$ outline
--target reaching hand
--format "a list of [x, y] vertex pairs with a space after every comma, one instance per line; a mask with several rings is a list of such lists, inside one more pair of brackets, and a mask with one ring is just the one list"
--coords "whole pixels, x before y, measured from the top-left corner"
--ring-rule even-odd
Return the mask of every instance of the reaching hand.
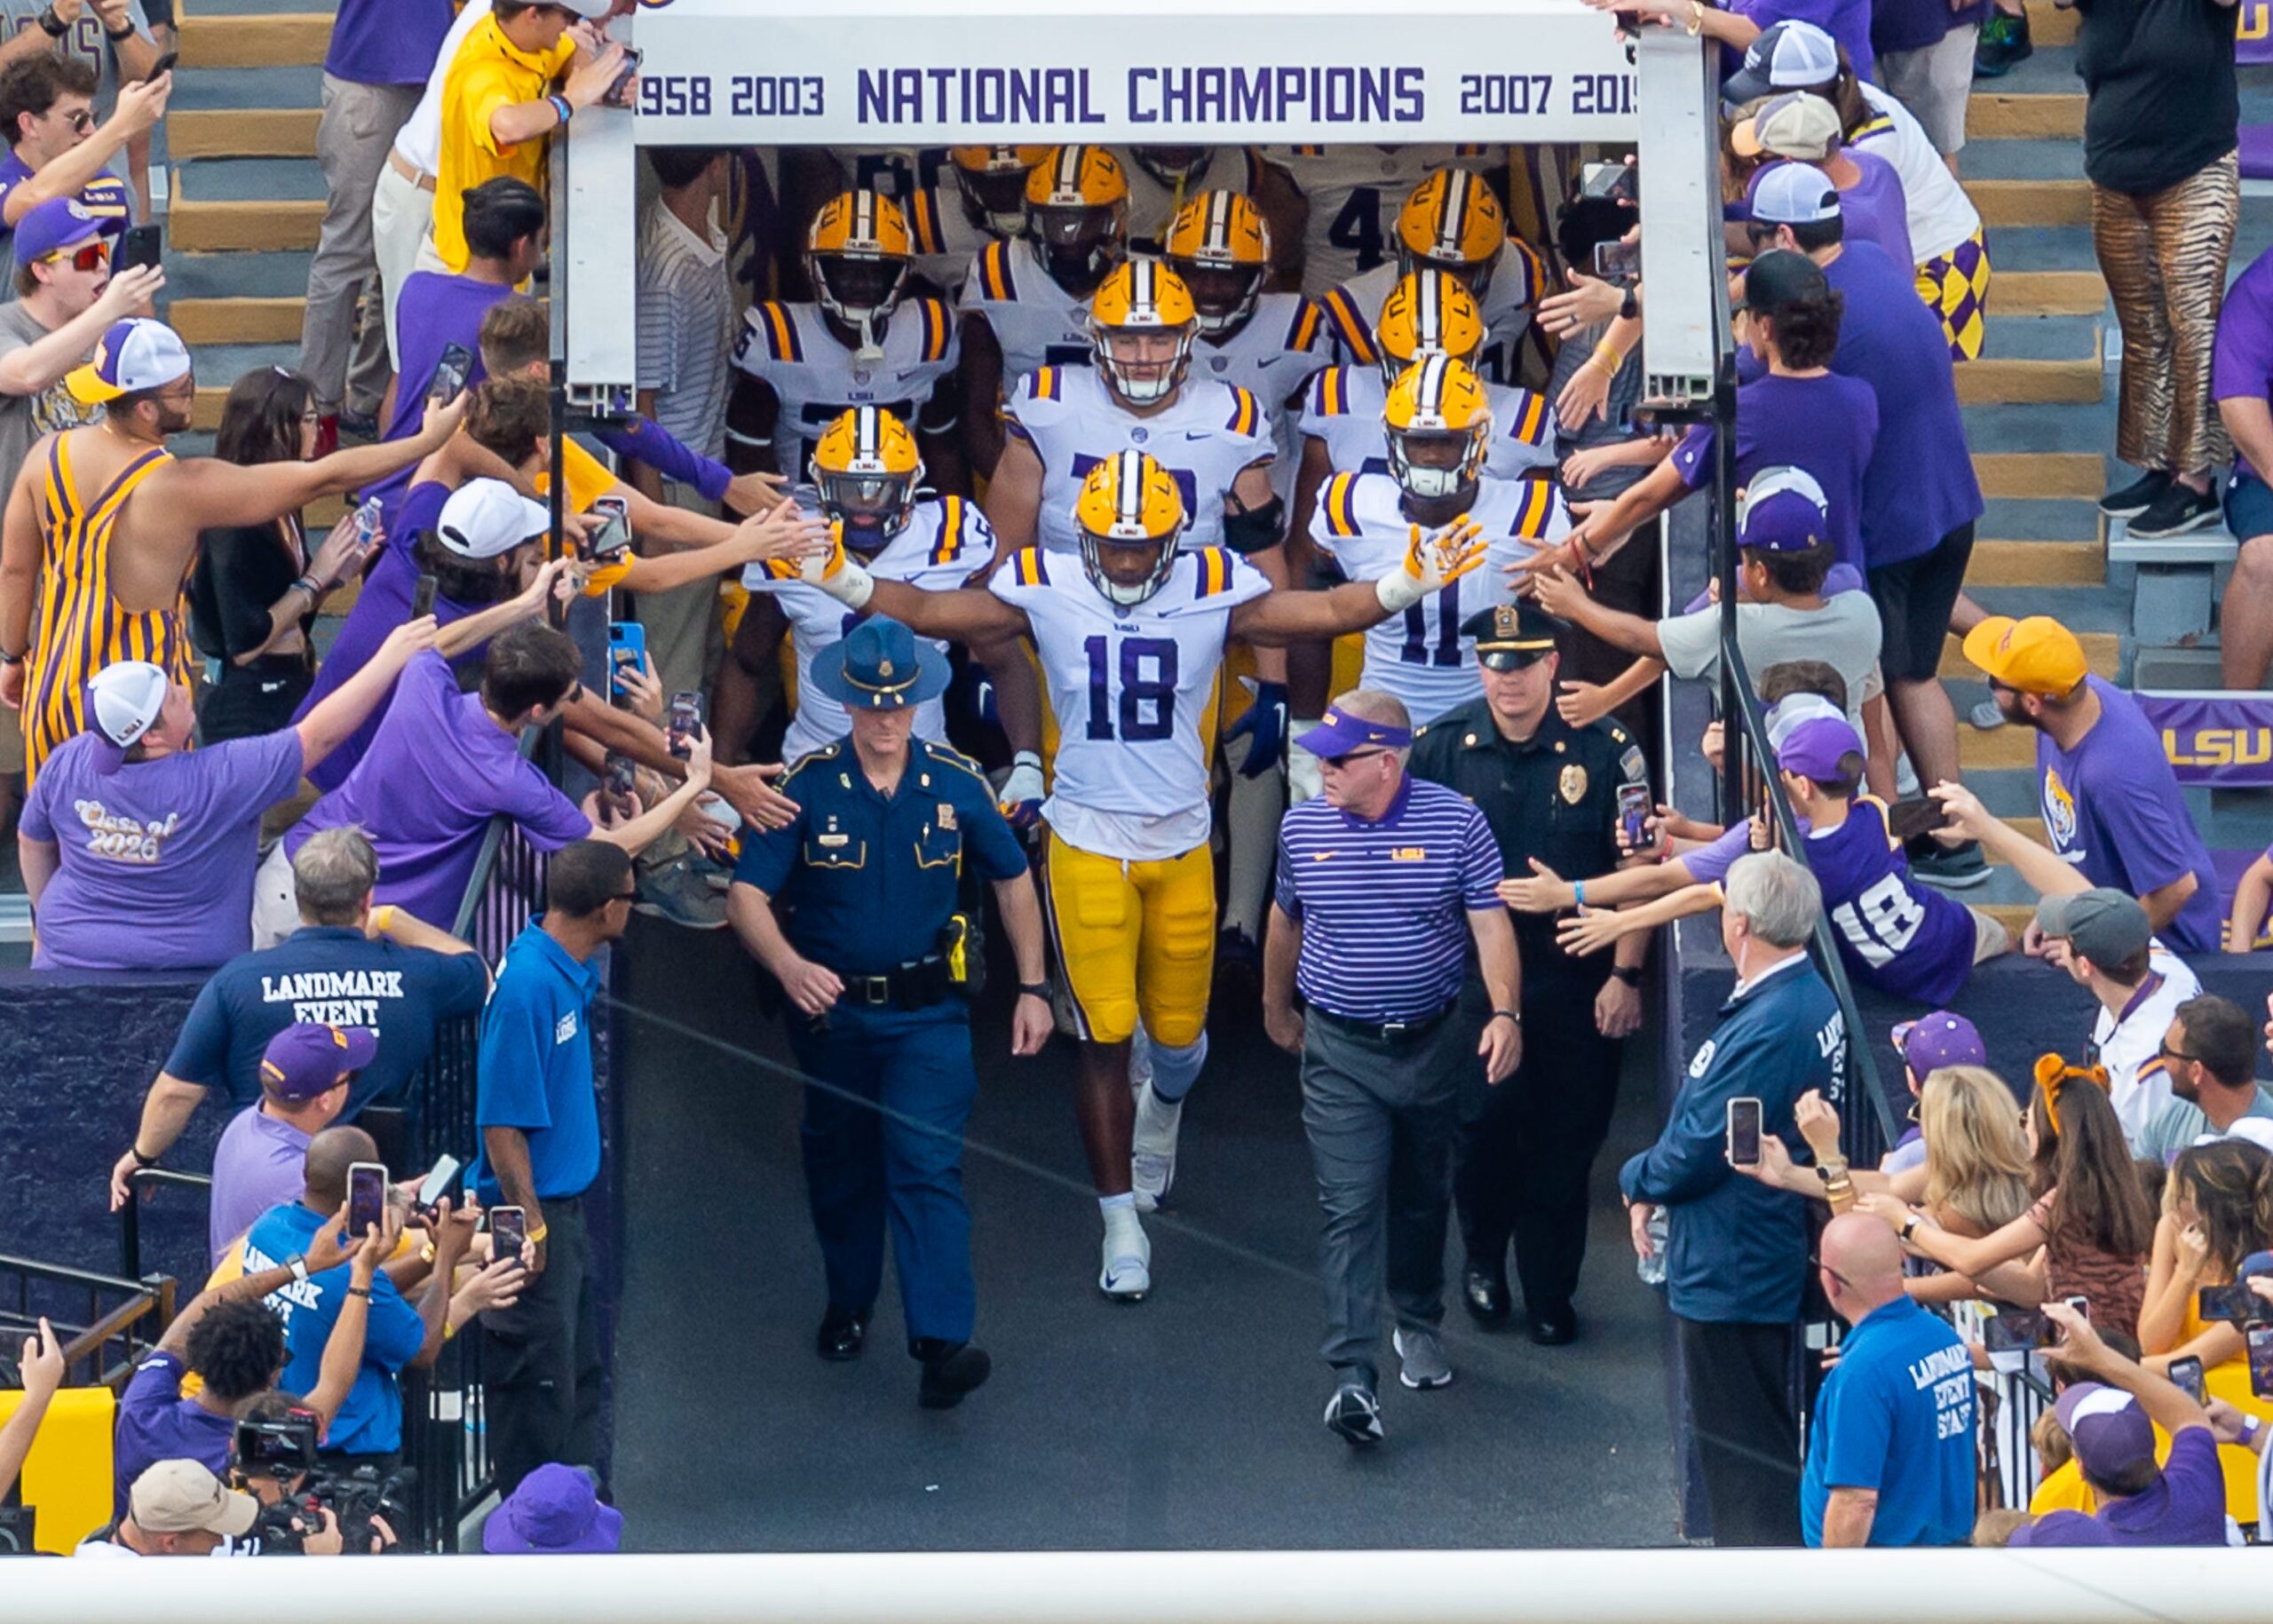
[[512, 1308], [527, 1281], [527, 1273], [522, 1256], [492, 1260], [479, 1271], [458, 1291], [454, 1305], [469, 1319], [493, 1310]]
[[115, 111], [109, 123], [120, 132], [134, 136], [153, 129], [164, 115], [173, 84], [173, 76], [170, 71], [154, 79], [126, 83], [119, 87]]
[[[1623, 307], [1624, 293], [1619, 287], [1573, 269], [1565, 273], [1572, 290], [1540, 299], [1537, 307], [1537, 319], [1543, 332], [1560, 338], [1580, 329], [1596, 326], [1614, 319]], [[1581, 371], [1599, 371], [1599, 368], [1582, 368]]]
[[996, 795], [998, 809], [1015, 828], [1026, 829], [1039, 821], [1041, 807], [1047, 792], [1039, 756], [1033, 751], [1018, 751], [1013, 764]]
[[788, 482], [784, 476], [764, 471], [752, 471], [734, 477], [730, 480], [724, 496], [725, 505], [735, 512], [746, 516], [762, 514], [787, 501], [782, 492]]
[[1826, 1100], [1818, 1089], [1809, 1089], [1794, 1104], [1795, 1126], [1818, 1162], [1841, 1159], [1841, 1121], [1836, 1108]]
[[1926, 793], [1941, 805], [1946, 818], [1943, 828], [1932, 831], [1937, 841], [1949, 845], [1960, 844], [1968, 840], [1978, 840], [2000, 820], [1988, 812], [1974, 792], [1960, 783], [1944, 781], [1930, 787]]
[[1587, 589], [1576, 576], [1560, 566], [1533, 574], [1531, 580], [1531, 594], [1544, 610], [1560, 619], [1570, 620], [1590, 600]]
[[2057, 1351], [2066, 1362], [2086, 1371], [2103, 1371], [2112, 1356], [2087, 1317], [2063, 1301], [2055, 1299], [2044, 1302], [2039, 1308], [2048, 1322], [2059, 1327], [2064, 1335]]
[[106, 318], [106, 324], [131, 316], [148, 316], [154, 313], [155, 295], [165, 287], [165, 273], [162, 266], [132, 266], [115, 272], [96, 302]]
[[1480, 525], [1464, 516], [1432, 533], [1425, 533], [1419, 525], [1411, 526], [1404, 570], [1423, 594], [1434, 592], [1473, 571], [1483, 562], [1486, 549]]
[[1586, 957], [1612, 946], [1632, 930], [1631, 915], [1614, 908], [1580, 907], [1575, 915], [1557, 921], [1557, 944], [1565, 954]]
[[1559, 475], [1566, 491], [1579, 490], [1614, 464], [1612, 458], [1617, 447], [1594, 447], [1573, 450], [1563, 462]]
[[44, 1405], [60, 1387], [67, 1370], [61, 1340], [55, 1335], [48, 1319], [44, 1316], [38, 1320], [36, 1334], [27, 1338], [22, 1344], [20, 1364], [20, 1378], [26, 1405]]
[[[830, 522], [804, 511], [792, 502], [780, 502], [770, 506], [757, 517], [744, 519], [734, 531], [735, 554], [741, 563], [780, 560], [802, 566], [806, 559], [826, 560], [834, 547], [841, 550]], [[785, 572], [789, 575], [802, 574], [802, 568]]]
[[631, 713], [660, 728], [663, 722], [665, 708], [664, 692], [651, 660], [643, 651], [636, 663], [629, 660], [618, 660], [614, 667], [619, 696]]
[[1897, 1197], [1884, 1192], [1858, 1192], [1854, 1209], [1877, 1218], [1886, 1223], [1898, 1233], [1913, 1215], [1911, 1208]]
[[1503, 878], [1494, 889], [1501, 902], [1517, 911], [1532, 914], [1553, 913], [1575, 905], [1574, 889], [1542, 860], [1534, 856], [1528, 859], [1532, 876]]
[[1572, 374], [1556, 397], [1556, 410], [1558, 425], [1564, 433], [1575, 434], [1584, 429], [1590, 419], [1607, 419], [1607, 404], [1612, 379], [1598, 367], [1583, 364]]
[[1284, 684], [1255, 678], [1241, 678], [1252, 688], [1252, 701], [1239, 720], [1224, 733], [1225, 740], [1247, 735], [1250, 741], [1239, 772], [1243, 779], [1255, 779], [1276, 769], [1286, 754], [1288, 717], [1287, 689]]
[[798, 815], [798, 804], [772, 788], [771, 780], [780, 777], [785, 770], [781, 764], [747, 764], [733, 766], [712, 764], [711, 785], [745, 821], [764, 831], [785, 828]]
[[435, 648], [438, 632], [438, 622], [432, 614], [400, 623], [391, 630], [382, 643], [377, 658], [399, 669], [417, 654]]

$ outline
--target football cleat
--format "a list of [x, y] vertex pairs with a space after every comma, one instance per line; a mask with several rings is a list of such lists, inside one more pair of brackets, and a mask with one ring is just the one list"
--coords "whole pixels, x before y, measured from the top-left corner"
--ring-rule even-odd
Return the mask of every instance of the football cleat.
[[1169, 1103], [1161, 1100], [1148, 1082], [1137, 1095], [1132, 1150], [1132, 1187], [1138, 1212], [1153, 1212], [1164, 1202], [1174, 1180], [1178, 1136], [1183, 1102]]

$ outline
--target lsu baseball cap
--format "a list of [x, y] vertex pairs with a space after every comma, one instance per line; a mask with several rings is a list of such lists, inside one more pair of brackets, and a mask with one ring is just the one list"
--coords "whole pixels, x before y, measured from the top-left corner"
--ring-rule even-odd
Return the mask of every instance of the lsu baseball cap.
[[2058, 696], [2072, 690], [2088, 676], [2088, 664], [2079, 639], [2064, 625], [2048, 616], [2036, 615], [2016, 620], [2008, 616], [1991, 616], [1979, 622], [1966, 637], [1961, 648], [1965, 657], [2000, 685], [2025, 693]]
[[1825, 98], [1805, 91], [1788, 91], [1768, 99], [1750, 117], [1737, 123], [1731, 132], [1731, 144], [1738, 155], [1751, 157], [1765, 153], [1812, 163], [1822, 160], [1841, 145], [1841, 126], [1836, 109]]
[[1986, 1048], [1976, 1027], [1968, 1018], [1945, 1010], [1936, 1010], [1916, 1020], [1897, 1024], [1890, 1033], [1891, 1042], [1914, 1077], [1921, 1080], [1943, 1067], [1961, 1065], [1986, 1066]]
[[1744, 491], [1738, 512], [1738, 547], [1765, 552], [1795, 552], [1824, 544], [1828, 540], [1827, 500], [1819, 483], [1805, 471], [1787, 464], [1759, 469]]
[[1819, 783], [1836, 782], [1843, 777], [1840, 764], [1846, 756], [1865, 754], [1861, 738], [1845, 717], [1811, 717], [1792, 729], [1776, 747], [1778, 768]]
[[249, 1533], [259, 1517], [260, 1505], [252, 1494], [227, 1489], [209, 1468], [194, 1459], [170, 1459], [151, 1464], [135, 1480], [128, 1498], [131, 1519], [144, 1533], [174, 1534], [202, 1532], [237, 1538]]
[[104, 226], [75, 197], [58, 197], [37, 204], [22, 217], [14, 233], [13, 251], [19, 265], [29, 265], [100, 236]]
[[1816, 25], [1788, 20], [1762, 31], [1746, 49], [1741, 67], [1723, 84], [1722, 94], [1723, 103], [1739, 106], [1782, 90], [1826, 85], [1836, 77], [1839, 68], [1839, 48], [1830, 34]]
[[126, 394], [160, 388], [192, 374], [192, 360], [179, 336], [165, 324], [152, 318], [131, 317], [112, 324], [99, 341], [93, 360], [68, 374], [66, 382], [72, 395], [84, 405], [107, 402]]
[[2130, 895], [2113, 888], [2099, 887], [2079, 892], [2047, 896], [2039, 904], [2034, 920], [2044, 936], [2068, 940], [2071, 950], [2098, 965], [2118, 965], [2146, 948], [2152, 937], [2152, 926], [2144, 907]]
[[138, 741], [160, 717], [171, 683], [163, 669], [147, 661], [126, 661], [106, 665], [89, 683], [90, 712], [96, 732], [121, 750]]
[[1557, 635], [1564, 623], [1530, 603], [1503, 604], [1471, 614], [1460, 626], [1460, 633], [1474, 641], [1480, 665], [1494, 670], [1506, 671], [1526, 668], [1556, 650]]
[[341, 1027], [324, 1023], [299, 1022], [287, 1027], [268, 1042], [257, 1070], [265, 1093], [285, 1103], [297, 1105], [314, 1099], [368, 1064], [377, 1047], [377, 1033], [366, 1027]]
[[[1836, 187], [1825, 171], [1807, 162], [1777, 162], [1756, 170], [1747, 187], [1747, 198], [1753, 221], [1762, 225], [1803, 225], [1842, 218]], [[1759, 303], [1747, 287], [1747, 304]]]
[[471, 479], [447, 497], [437, 523], [436, 533], [443, 547], [461, 557], [475, 560], [495, 558], [550, 530], [550, 511], [498, 479]]

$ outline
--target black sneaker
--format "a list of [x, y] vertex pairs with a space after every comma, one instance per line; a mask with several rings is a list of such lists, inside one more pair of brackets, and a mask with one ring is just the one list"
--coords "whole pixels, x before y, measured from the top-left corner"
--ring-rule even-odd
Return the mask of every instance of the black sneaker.
[[2015, 15], [1993, 9], [1979, 31], [1973, 75], [1977, 78], [2000, 77], [2033, 53], [2026, 13]]
[[2174, 482], [2170, 474], [2156, 469], [2128, 485], [2111, 490], [2099, 500], [2098, 507], [2102, 512], [2111, 517], [2130, 519], [2143, 513], [2171, 487]]
[[1378, 1400], [1371, 1387], [1356, 1374], [1344, 1377], [1324, 1410], [1324, 1424], [1353, 1448], [1367, 1448], [1382, 1442], [1384, 1435]]
[[2134, 539], [2156, 540], [2172, 538], [2217, 524], [2221, 519], [2221, 503], [2214, 490], [2198, 491], [2174, 480], [2147, 509], [2128, 521], [2127, 535]]
[[1916, 849], [1907, 850], [1910, 870], [1914, 878], [1942, 889], [1969, 889], [1986, 883], [1991, 872], [1977, 842], [1970, 841], [1949, 849], [1928, 839]]
[[991, 1359], [984, 1350], [968, 1342], [946, 1343], [935, 1338], [912, 1340], [909, 1351], [923, 1363], [918, 1395], [919, 1407], [938, 1410], [956, 1407], [967, 1394], [983, 1384], [991, 1374]]

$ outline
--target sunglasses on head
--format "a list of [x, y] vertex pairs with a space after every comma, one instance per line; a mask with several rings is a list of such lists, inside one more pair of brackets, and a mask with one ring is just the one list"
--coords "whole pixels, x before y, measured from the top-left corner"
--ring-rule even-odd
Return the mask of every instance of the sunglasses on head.
[[91, 273], [105, 268], [109, 262], [110, 251], [108, 245], [99, 240], [84, 243], [73, 250], [59, 250], [45, 257], [48, 263], [67, 262], [75, 271]]

